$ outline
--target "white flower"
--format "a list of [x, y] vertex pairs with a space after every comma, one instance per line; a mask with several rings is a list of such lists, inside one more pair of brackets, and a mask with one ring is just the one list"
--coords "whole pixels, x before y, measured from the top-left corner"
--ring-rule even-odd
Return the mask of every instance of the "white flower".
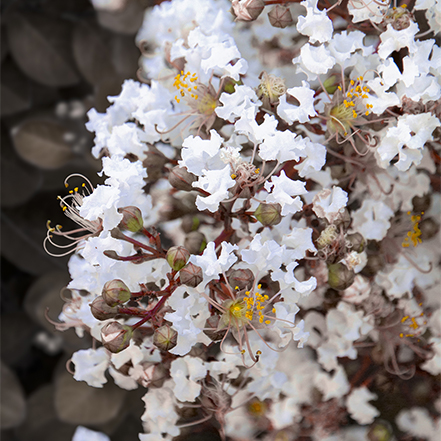
[[335, 371], [332, 375], [325, 372], [321, 372], [316, 375], [313, 380], [315, 385], [324, 395], [323, 400], [327, 401], [333, 398], [339, 398], [347, 394], [350, 389], [350, 385], [347, 379], [346, 374], [342, 366], [338, 365], [335, 369]]
[[207, 372], [207, 370], [202, 361], [198, 358], [187, 356], [184, 357], [176, 359], [171, 363], [170, 374], [175, 384], [173, 391], [177, 399], [183, 402], [194, 402], [199, 395], [202, 386], [196, 381], [203, 379]]
[[377, 395], [371, 392], [366, 388], [367, 387], [362, 386], [364, 387], [354, 388], [348, 396], [346, 400], [346, 405], [351, 417], [359, 423], [363, 425], [372, 423], [376, 417], [380, 415], [380, 411], [367, 402], [369, 401], [377, 399]]
[[348, 9], [349, 13], [353, 16], [353, 22], [356, 23], [367, 20], [369, 20], [375, 23], [380, 23], [383, 19], [383, 14], [387, 11], [389, 4], [387, 1], [382, 4], [375, 0], [354, 0], [348, 3]]
[[438, 420], [434, 421], [427, 409], [418, 407], [412, 407], [414, 408], [402, 410], [398, 415], [396, 421], [399, 429], [412, 435], [419, 438], [423, 438], [429, 441], [438, 441], [441, 427], [441, 421], [438, 417]]
[[384, 203], [380, 201], [376, 201], [372, 199], [365, 199], [360, 208], [352, 213], [352, 220], [353, 218], [352, 228], [360, 233], [366, 240], [382, 240], [386, 235], [390, 225], [389, 219], [394, 215], [393, 210]]
[[322, 43], [328, 41], [332, 38], [333, 29], [333, 25], [325, 10], [320, 11], [317, 7], [317, 0], [307, 0], [300, 3], [305, 7], [307, 11], [306, 17], [300, 15], [296, 26], [299, 33], [310, 37], [309, 41], [312, 43], [318, 42]]
[[291, 180], [286, 175], [283, 169], [279, 176], [273, 176], [270, 181], [266, 181], [264, 186], [267, 191], [271, 193], [267, 196], [266, 201], [269, 202], [279, 203], [282, 207], [281, 215], [284, 216], [295, 213], [302, 208], [303, 204], [298, 195], [307, 193], [304, 182]]
[[107, 383], [107, 378], [105, 377], [105, 373], [109, 365], [110, 357], [106, 349], [102, 347], [96, 350], [92, 349], [84, 350], [79, 350], [72, 355], [72, 362], [75, 366], [75, 370], [74, 379], [78, 381], [85, 381], [90, 387], [102, 388], [103, 384]]
[[329, 223], [333, 223], [339, 216], [347, 205], [348, 197], [346, 192], [339, 187], [333, 186], [332, 190], [330, 189], [325, 189], [318, 193], [313, 199], [313, 210], [318, 217], [327, 219]]
[[294, 64], [299, 63], [298, 70], [307, 74], [309, 80], [313, 80], [320, 74], [325, 74], [335, 65], [335, 60], [327, 48], [323, 44], [317, 47], [311, 46], [308, 42], [300, 49], [300, 56], [292, 60]]
[[412, 163], [419, 165], [422, 159], [422, 151], [426, 142], [433, 140], [432, 133], [435, 129], [441, 125], [440, 121], [430, 113], [421, 113], [423, 114], [411, 115], [408, 114], [398, 117], [397, 127], [390, 127], [381, 141], [376, 151], [377, 158], [380, 166], [386, 168], [391, 160], [398, 154], [399, 160], [394, 164], [396, 168], [403, 171], [408, 170]]
[[286, 95], [281, 95], [277, 109], [278, 115], [291, 125], [295, 120], [303, 123], [310, 120], [310, 117], [316, 116], [317, 114], [314, 108], [314, 99], [315, 91], [310, 88], [309, 83], [302, 81], [302, 87], [295, 87], [288, 89], [286, 93], [296, 98], [300, 104], [299, 106], [286, 103]]
[[78, 426], [73, 436], [72, 441], [110, 441], [110, 438], [102, 432], [94, 431], [82, 426]]
[[398, 51], [405, 46], [409, 51], [411, 53], [416, 52], [417, 48], [415, 41], [415, 36], [419, 29], [417, 23], [411, 22], [408, 28], [400, 30], [395, 30], [391, 24], [387, 24], [387, 30], [380, 35], [381, 42], [378, 48], [378, 53], [381, 58], [385, 59], [394, 51]]
[[246, 109], [252, 109], [252, 113], [257, 114], [258, 108], [262, 103], [258, 99], [254, 90], [248, 86], [244, 85], [236, 85], [234, 92], [230, 94], [225, 92], [221, 94], [219, 101], [224, 105], [221, 107], [217, 107], [214, 112], [221, 118], [230, 122], [234, 122], [238, 118], [240, 118]]

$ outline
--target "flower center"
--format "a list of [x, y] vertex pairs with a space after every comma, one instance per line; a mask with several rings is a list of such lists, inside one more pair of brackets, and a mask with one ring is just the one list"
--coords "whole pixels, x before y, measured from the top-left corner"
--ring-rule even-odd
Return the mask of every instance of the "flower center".
[[[197, 88], [198, 88], [197, 84], [192, 84], [197, 81], [198, 78], [195, 73], [192, 74], [189, 72], [184, 73], [182, 70], [178, 75], [175, 76], [173, 85], [177, 90], [180, 93], [174, 97], [178, 104], [182, 97], [190, 97], [196, 100], [198, 99], [198, 95], [196, 93]], [[179, 99], [178, 95], [181, 97]]]

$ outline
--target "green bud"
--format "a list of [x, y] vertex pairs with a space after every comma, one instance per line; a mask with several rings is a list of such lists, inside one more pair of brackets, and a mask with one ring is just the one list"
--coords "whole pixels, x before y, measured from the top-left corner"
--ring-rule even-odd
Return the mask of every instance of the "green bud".
[[118, 212], [123, 214], [123, 218], [118, 226], [123, 230], [127, 230], [136, 233], [143, 229], [143, 220], [141, 211], [137, 207], [131, 206], [127, 206], [129, 207], [119, 208]]
[[346, 236], [346, 240], [348, 240], [352, 246], [351, 250], [358, 252], [356, 253], [361, 253], [364, 251], [366, 243], [364, 238], [363, 237], [360, 233], [353, 233], [355, 234], [350, 234]]
[[328, 283], [330, 287], [334, 289], [339, 291], [344, 290], [351, 286], [354, 281], [355, 273], [347, 268], [344, 264], [340, 263], [336, 263], [328, 266]]
[[187, 286], [195, 287], [201, 283], [203, 279], [203, 273], [201, 268], [197, 266], [192, 263], [188, 263], [183, 269], [181, 269], [179, 274], [181, 283]]
[[106, 349], [113, 353], [118, 353], [125, 349], [130, 345], [130, 341], [133, 334], [133, 329], [129, 326], [120, 324], [120, 323], [115, 321], [107, 324], [101, 329], [101, 337], [103, 345]]
[[129, 301], [131, 297], [131, 292], [127, 286], [124, 282], [118, 279], [113, 280], [108, 282], [104, 285], [102, 292], [102, 296], [104, 300], [108, 305], [112, 307], [125, 303]]
[[164, 325], [156, 329], [153, 336], [153, 342], [155, 346], [162, 351], [168, 351], [176, 346], [177, 342], [178, 333], [173, 328], [168, 325]]
[[281, 213], [281, 205], [277, 203], [261, 203], [257, 208], [254, 214], [256, 218], [262, 225], [267, 226], [273, 226], [279, 224], [282, 218]]
[[169, 181], [172, 186], [178, 190], [189, 191], [193, 190], [192, 183], [197, 179], [195, 175], [191, 173], [184, 167], [175, 166], [170, 172], [169, 175]]
[[333, 94], [337, 89], [337, 83], [338, 79], [336, 75], [331, 75], [323, 82], [323, 86], [327, 93], [329, 94]]
[[174, 246], [169, 249], [166, 255], [166, 259], [169, 264], [173, 270], [178, 271], [182, 269], [187, 263], [190, 256], [189, 251], [185, 248], [181, 246]]
[[198, 229], [200, 224], [200, 220], [198, 216], [194, 215], [187, 215], [183, 217], [181, 224], [181, 228], [185, 233], [189, 233]]
[[198, 255], [202, 253], [208, 243], [204, 234], [198, 231], [194, 231], [189, 233], [186, 237], [184, 243], [185, 248], [192, 254]]
[[90, 305], [92, 315], [98, 320], [102, 321], [113, 318], [117, 315], [118, 312], [117, 307], [112, 307], [107, 304], [102, 296], [97, 296]]
[[391, 425], [386, 421], [382, 420], [378, 420], [373, 423], [368, 430], [367, 437], [369, 441], [391, 441], [393, 432]]

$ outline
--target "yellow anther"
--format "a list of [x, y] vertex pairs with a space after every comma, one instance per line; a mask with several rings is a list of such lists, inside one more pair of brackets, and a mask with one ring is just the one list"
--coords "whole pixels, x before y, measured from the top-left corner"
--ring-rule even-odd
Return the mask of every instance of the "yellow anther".
[[401, 333], [399, 334], [400, 338], [403, 338], [405, 336], [403, 335], [405, 334]]
[[271, 323], [271, 321], [270, 320], [266, 320], [265, 323], [266, 325], [267, 323], [267, 325]]
[[366, 111], [365, 114], [367, 117], [369, 115], [369, 111]]
[[243, 348], [241, 351], [241, 354], [244, 354], [245, 352], [245, 350]]
[[407, 316], [405, 316], [401, 319], [401, 323], [403, 323], [409, 318], [408, 314]]
[[69, 194], [73, 194], [74, 193], [72, 189], [71, 191], [70, 189]]
[[350, 82], [351, 86], [355, 84], [355, 83], [352, 79]]
[[235, 286], [235, 290], [238, 290], [240, 288], [237, 286]]
[[338, 90], [342, 91], [342, 90], [341, 86], [338, 86]]
[[67, 210], [67, 206], [63, 206], [62, 209], [63, 212]]
[[274, 308], [272, 308], [272, 313], [276, 314], [274, 313], [276, 313], [276, 309]]
[[65, 187], [68, 188], [69, 186], [69, 184], [67, 183], [65, 183]]
[[82, 187], [85, 187], [87, 185], [84, 183], [82, 183]]
[[257, 352], [256, 350], [256, 355], [261, 355], [262, 353], [259, 349]]

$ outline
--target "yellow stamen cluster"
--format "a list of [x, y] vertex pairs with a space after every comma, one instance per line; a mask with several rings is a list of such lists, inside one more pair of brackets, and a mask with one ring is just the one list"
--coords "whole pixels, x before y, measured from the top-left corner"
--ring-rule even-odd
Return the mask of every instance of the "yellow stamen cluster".
[[[196, 92], [198, 86], [193, 84], [198, 78], [195, 73], [192, 74], [189, 72], [184, 73], [182, 70], [174, 79], [173, 85], [178, 91], [180, 96], [183, 97], [189, 95], [196, 100], [199, 98]], [[174, 99], [179, 103], [181, 98], [178, 98], [177, 94]]]
[[[403, 241], [402, 243], [402, 247], [406, 248], [410, 246], [410, 242], [412, 242], [413, 246], [416, 247], [419, 243], [423, 243], [420, 237], [422, 233], [419, 227], [419, 223], [421, 219], [421, 215], [412, 215], [411, 217], [411, 221], [413, 225], [413, 229], [408, 232], [406, 237]], [[406, 214], [411, 215], [410, 211]], [[422, 215], [425, 213], [423, 212], [420, 214]]]
[[260, 76], [261, 81], [257, 89], [257, 95], [259, 99], [267, 100], [270, 104], [274, 104], [278, 102], [280, 96], [286, 93], [286, 88], [284, 79], [278, 77], [272, 74], [267, 74], [266, 72], [262, 72]]
[[[343, 102], [346, 108], [355, 107], [354, 99], [366, 99], [369, 97], [368, 94], [370, 90], [367, 86], [363, 85], [363, 80], [364, 80], [362, 76], [359, 76], [356, 81], [352, 80], [350, 81], [350, 85], [349, 89], [346, 94], [346, 98]], [[369, 115], [369, 110], [374, 106], [370, 104], [366, 104], [366, 109], [365, 115]], [[357, 112], [352, 108], [352, 115], [354, 119], [357, 118]], [[341, 90], [341, 86], [338, 86], [339, 90]]]
[[[265, 307], [264, 303], [270, 299], [267, 295], [262, 295], [257, 291], [253, 297], [250, 291], [246, 291], [246, 296], [243, 301], [247, 304], [245, 316], [248, 320], [253, 320], [254, 310], [258, 311], [257, 312], [259, 317], [259, 323], [264, 323], [264, 316], [262, 311]], [[266, 319], [265, 324], [270, 324], [272, 321]], [[258, 284], [258, 289], [260, 289], [262, 285]]]
[[[418, 329], [419, 330], [421, 325], [418, 324], [416, 318], [414, 317], [410, 317], [408, 314], [401, 319], [401, 323], [404, 325], [408, 322], [409, 322], [408, 326], [411, 330], [411, 333], [405, 333], [403, 332], [399, 334], [400, 338], [409, 337], [415, 337], [415, 331], [416, 333]], [[421, 317], [425, 315], [424, 314], [423, 311], [420, 315]], [[421, 331], [422, 330], [418, 331], [418, 334], [421, 335]], [[427, 324], [426, 320], [423, 325]], [[421, 303], [420, 306], [422, 305]]]

